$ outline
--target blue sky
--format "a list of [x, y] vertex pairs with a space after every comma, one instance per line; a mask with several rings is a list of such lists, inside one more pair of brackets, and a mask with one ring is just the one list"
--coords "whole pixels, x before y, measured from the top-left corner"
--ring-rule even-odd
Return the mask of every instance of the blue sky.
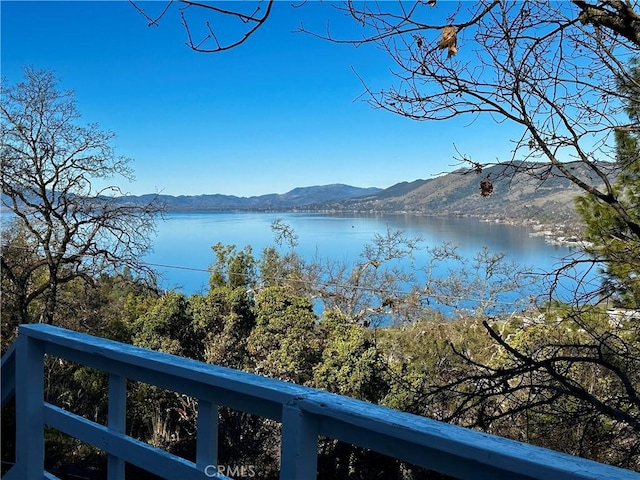
[[[247, 196], [286, 192], [296, 187], [342, 183], [357, 186], [386, 188], [398, 182], [426, 178], [454, 169], [456, 148], [478, 161], [508, 160], [514, 132], [485, 118], [471, 123], [471, 117], [442, 122], [417, 122], [371, 107], [362, 99], [363, 87], [354, 70], [376, 91], [394, 85], [389, 58], [373, 44], [360, 47], [334, 44], [294, 31], [303, 21], [306, 27], [322, 29], [326, 19], [337, 16], [330, 3], [309, 2], [301, 8], [292, 8], [290, 2], [277, 2], [265, 26], [240, 47], [220, 54], [197, 53], [187, 48], [177, 6], [172, 7], [156, 27], [148, 27], [145, 19], [127, 2], [59, 2], [1, 1], [1, 74], [10, 85], [21, 80], [21, 68], [28, 65], [57, 72], [63, 89], [74, 89], [83, 122], [94, 122], [118, 135], [114, 142], [118, 154], [132, 158], [136, 182], [121, 185], [129, 194], [160, 193], [171, 195], [223, 194]], [[162, 10], [164, 2], [145, 3], [150, 13]], [[354, 34], [359, 35], [356, 22], [350, 20]]]

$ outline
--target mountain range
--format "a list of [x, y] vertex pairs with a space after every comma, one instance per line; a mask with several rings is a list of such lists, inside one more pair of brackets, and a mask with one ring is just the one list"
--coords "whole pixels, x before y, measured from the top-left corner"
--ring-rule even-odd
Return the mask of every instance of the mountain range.
[[[560, 174], [555, 167], [545, 165], [520, 164], [517, 168], [511, 165], [495, 165], [477, 173], [462, 169], [430, 179], [399, 183], [375, 194], [330, 202], [314, 206], [319, 209], [333, 211], [370, 211], [399, 212], [443, 216], [467, 216], [524, 223], [529, 220], [539, 223], [564, 223], [579, 222], [574, 203], [577, 196], [586, 194], [583, 190]], [[571, 172], [591, 185], [601, 186], [600, 181], [586, 165], [577, 162], [567, 165]], [[485, 178], [494, 187], [490, 195], [482, 197], [480, 185]]]
[[162, 204], [167, 211], [205, 211], [236, 210], [284, 210], [301, 208], [310, 205], [319, 205], [331, 202], [342, 201], [357, 197], [375, 195], [383, 190], [379, 188], [362, 188], [339, 184], [332, 185], [303, 187], [296, 188], [284, 194], [268, 194], [259, 196], [241, 197], [231, 195], [213, 194], [207, 194], [192, 196], [178, 196], [150, 194], [139, 196], [126, 196], [118, 197], [119, 201], [129, 203], [147, 203], [154, 199]]
[[[517, 168], [511, 165], [496, 165], [477, 173], [462, 169], [432, 178], [399, 183], [385, 189], [375, 188], [361, 188], [340, 184], [296, 188], [284, 194], [270, 194], [258, 196], [244, 197], [217, 194], [189, 196], [151, 195], [119, 197], [122, 202], [147, 202], [154, 196], [162, 203], [167, 211], [275, 210], [333, 212], [404, 212], [418, 214], [444, 216], [469, 216], [497, 220], [525, 222], [529, 220], [541, 223], [578, 222], [574, 207], [574, 199], [584, 192], [548, 165], [535, 164], [527, 165], [521, 164]], [[584, 164], [576, 163], [568, 165], [574, 174], [594, 184], [593, 174]], [[491, 196], [481, 196], [479, 183], [485, 178], [494, 186]]]

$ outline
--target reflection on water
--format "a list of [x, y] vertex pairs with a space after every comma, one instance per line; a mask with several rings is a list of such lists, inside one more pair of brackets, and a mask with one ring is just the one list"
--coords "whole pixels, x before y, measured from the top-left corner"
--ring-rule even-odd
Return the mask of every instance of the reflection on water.
[[289, 213], [171, 213], [159, 224], [158, 235], [154, 243], [154, 252], [147, 257], [149, 263], [182, 267], [188, 269], [158, 268], [162, 275], [162, 287], [175, 288], [188, 294], [206, 291], [208, 275], [205, 270], [215, 260], [210, 247], [218, 243], [235, 245], [240, 249], [250, 244], [257, 257], [265, 247], [275, 245], [275, 236], [270, 227], [274, 220], [280, 219], [291, 227], [298, 236], [298, 252], [306, 259], [318, 258], [351, 263], [358, 259], [364, 245], [370, 243], [376, 234], [383, 235], [388, 231], [402, 230], [406, 237], [422, 237], [425, 246], [437, 246], [447, 242], [457, 245], [460, 255], [471, 258], [486, 245], [492, 252], [505, 252], [511, 260], [528, 267], [531, 272], [549, 272], [560, 266], [563, 259], [573, 254], [568, 247], [547, 244], [541, 237], [531, 237], [529, 228], [482, 222], [467, 218], [444, 218], [397, 214], [337, 215]]

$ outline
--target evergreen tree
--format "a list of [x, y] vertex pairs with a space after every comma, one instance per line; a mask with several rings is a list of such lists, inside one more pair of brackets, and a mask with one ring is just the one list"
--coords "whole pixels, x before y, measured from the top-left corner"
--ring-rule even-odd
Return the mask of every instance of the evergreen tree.
[[[604, 292], [609, 295], [615, 295], [616, 302], [630, 308], [640, 308], [640, 237], [609, 203], [606, 203], [590, 194], [577, 199], [577, 209], [586, 225], [585, 238], [590, 244], [588, 251], [597, 260], [603, 262], [605, 275]], [[615, 131], [615, 154], [616, 166], [619, 171], [613, 187], [620, 202], [636, 224], [640, 224], [640, 62], [636, 59], [632, 62], [627, 75], [618, 79], [618, 91], [625, 104], [625, 111], [630, 120], [628, 125], [622, 126]]]

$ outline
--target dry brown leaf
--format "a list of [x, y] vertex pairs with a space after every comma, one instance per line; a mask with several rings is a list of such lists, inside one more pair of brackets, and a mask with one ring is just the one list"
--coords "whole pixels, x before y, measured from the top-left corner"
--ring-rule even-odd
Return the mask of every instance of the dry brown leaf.
[[485, 178], [481, 180], [480, 185], [481, 196], [483, 197], [487, 197], [492, 195], [493, 191], [494, 188], [492, 182], [487, 178]]
[[454, 56], [457, 52], [457, 32], [455, 27], [451, 26], [447, 26], [442, 29], [441, 38], [438, 44], [438, 49], [443, 49], [448, 48], [448, 57]]

